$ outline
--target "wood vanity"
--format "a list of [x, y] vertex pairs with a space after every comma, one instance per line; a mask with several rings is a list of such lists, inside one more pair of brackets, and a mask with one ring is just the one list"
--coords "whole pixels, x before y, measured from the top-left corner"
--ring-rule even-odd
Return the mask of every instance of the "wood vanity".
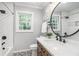
[[51, 55], [40, 42], [37, 41], [37, 56], [51, 56]]
[[60, 42], [55, 39], [56, 38], [49, 39], [45, 37], [39, 37], [41, 38], [37, 38], [37, 56], [79, 56], [79, 41], [73, 40], [68, 39], [67, 43]]

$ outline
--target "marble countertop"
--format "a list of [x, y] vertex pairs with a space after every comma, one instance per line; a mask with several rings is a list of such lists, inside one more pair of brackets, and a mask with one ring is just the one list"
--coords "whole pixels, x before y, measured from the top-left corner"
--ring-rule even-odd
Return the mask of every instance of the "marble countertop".
[[39, 41], [45, 48], [51, 55], [58, 56], [79, 56], [79, 41], [72, 40], [68, 40], [67, 43], [60, 42], [55, 39], [56, 38], [49, 39], [45, 37], [40, 37], [36, 39], [38, 40], [36, 41]]

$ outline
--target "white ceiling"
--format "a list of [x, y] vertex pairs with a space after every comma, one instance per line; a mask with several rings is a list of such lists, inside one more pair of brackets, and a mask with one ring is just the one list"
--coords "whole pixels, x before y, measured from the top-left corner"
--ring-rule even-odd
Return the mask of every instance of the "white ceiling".
[[22, 6], [27, 6], [35, 8], [41, 9], [45, 8], [49, 3], [50, 5], [50, 2], [15, 2], [15, 5]]
[[79, 2], [66, 2], [68, 3], [63, 3], [59, 4], [55, 10], [56, 12], [63, 11], [68, 11], [68, 12], [79, 8]]

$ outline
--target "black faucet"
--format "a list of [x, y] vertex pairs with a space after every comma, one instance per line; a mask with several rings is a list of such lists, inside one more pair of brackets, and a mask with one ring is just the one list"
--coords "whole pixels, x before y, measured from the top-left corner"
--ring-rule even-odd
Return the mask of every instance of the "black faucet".
[[56, 36], [56, 40], [60, 41], [61, 42], [66, 43], [66, 40], [64, 38], [63, 40], [61, 36]]
[[62, 41], [62, 37], [60, 35], [59, 37], [59, 41], [61, 42]]
[[63, 43], [66, 43], [66, 41], [67, 40], [63, 39]]
[[56, 40], [62, 41], [62, 37], [60, 36], [56, 36]]
[[56, 40], [58, 40], [58, 36], [56, 36]]

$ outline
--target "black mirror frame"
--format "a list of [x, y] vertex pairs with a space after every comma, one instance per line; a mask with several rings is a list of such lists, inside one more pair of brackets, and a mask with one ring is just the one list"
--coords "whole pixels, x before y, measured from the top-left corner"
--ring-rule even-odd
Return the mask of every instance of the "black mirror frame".
[[63, 36], [58, 33], [57, 33], [53, 30], [52, 23], [52, 16], [54, 12], [57, 7], [61, 2], [59, 2], [53, 10], [50, 17], [50, 25], [52, 32], [56, 35], [60, 37], [70, 37], [74, 35], [79, 32], [79, 29], [74, 32], [74, 33], [67, 35], [65, 35]]

